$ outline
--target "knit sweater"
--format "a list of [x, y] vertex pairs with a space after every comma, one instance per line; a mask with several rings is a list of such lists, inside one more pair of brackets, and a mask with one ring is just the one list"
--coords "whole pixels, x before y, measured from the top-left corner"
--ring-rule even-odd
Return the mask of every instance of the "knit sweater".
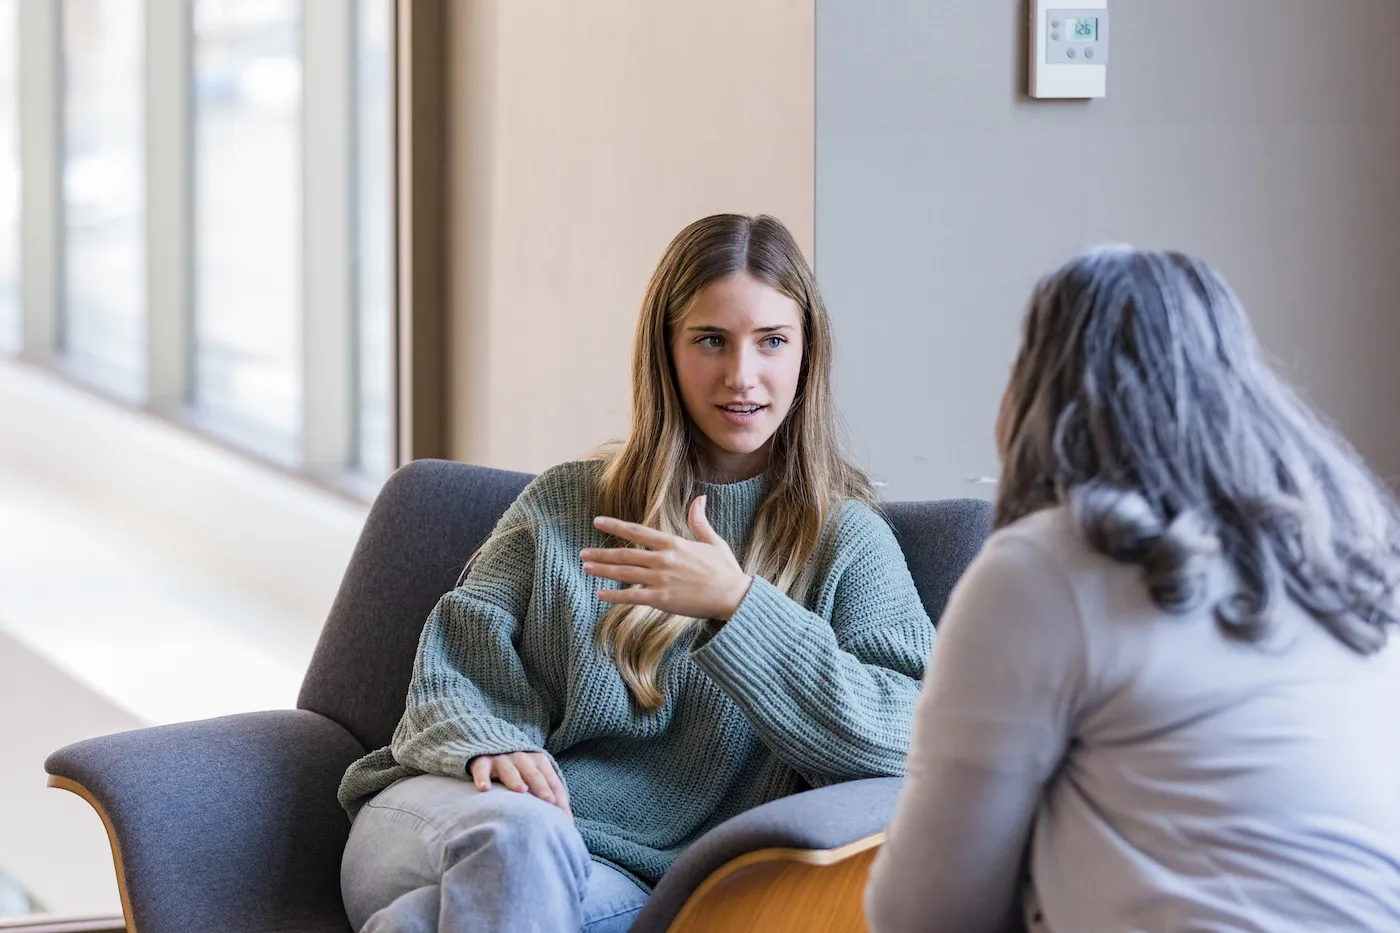
[[[680, 853], [703, 833], [738, 813], [796, 791], [858, 778], [903, 775], [914, 706], [935, 635], [893, 534], [879, 515], [860, 503], [846, 502], [810, 560], [816, 562], [804, 606], [759, 576], [730, 621], [681, 638], [663, 658], [658, 679], [666, 701], [658, 711], [644, 712], [632, 699], [614, 663], [595, 645], [595, 627], [609, 607], [595, 591], [620, 585], [584, 574], [579, 550], [611, 546], [594, 525], [602, 464], [586, 460], [554, 467], [536, 478], [507, 510], [461, 585], [440, 598], [421, 635], [403, 717], [388, 745], [351, 764], [340, 785], [339, 799], [352, 818], [369, 798], [400, 778], [426, 773], [462, 777], [472, 757], [518, 751], [548, 752], [567, 786], [577, 826], [592, 856], [653, 886]], [[742, 562], [767, 483], [761, 476], [731, 485], [702, 484], [709, 521]]]

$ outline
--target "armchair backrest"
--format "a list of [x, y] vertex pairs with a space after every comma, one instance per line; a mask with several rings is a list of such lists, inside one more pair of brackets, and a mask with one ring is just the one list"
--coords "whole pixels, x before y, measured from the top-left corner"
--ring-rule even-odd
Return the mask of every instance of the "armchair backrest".
[[[441, 595], [454, 587], [466, 561], [488, 536], [498, 519], [532, 476], [439, 460], [419, 460], [399, 469], [388, 481], [374, 503], [341, 584], [301, 688], [297, 706], [323, 714], [345, 727], [367, 750], [386, 746], [402, 713], [417, 644], [425, 619]], [[954, 584], [983, 545], [990, 526], [990, 506], [985, 501], [962, 499], [891, 504], [887, 511], [929, 616], [937, 622]]]

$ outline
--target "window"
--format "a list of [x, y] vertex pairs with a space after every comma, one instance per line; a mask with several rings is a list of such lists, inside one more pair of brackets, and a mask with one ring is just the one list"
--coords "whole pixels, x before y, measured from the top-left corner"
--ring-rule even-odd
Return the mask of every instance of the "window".
[[15, 352], [20, 348], [19, 237], [20, 207], [18, 59], [18, 0], [0, 0], [0, 351]]
[[62, 185], [64, 235], [61, 346], [73, 373], [119, 396], [138, 401], [145, 392], [145, 205], [143, 93], [143, 0], [64, 0], [62, 11], [64, 122]]
[[286, 465], [298, 463], [301, 426], [301, 108], [300, 3], [274, 0], [197, 0], [194, 9], [194, 145], [195, 288], [193, 401], [216, 430]]
[[356, 134], [357, 278], [356, 285], [358, 342], [356, 460], [360, 470], [371, 477], [388, 475], [393, 448], [390, 379], [393, 371], [391, 351], [392, 301], [391, 291], [392, 151], [390, 49], [390, 5], [382, 0], [359, 0], [356, 19]]
[[[392, 67], [395, 3], [390, 0], [199, 0], [153, 3], [146, 0], [58, 0], [28, 4], [0, 0], [0, 349], [21, 350], [104, 394], [137, 404], [256, 456], [362, 494], [371, 494], [394, 462], [393, 198], [394, 132]], [[20, 260], [21, 237], [37, 230], [35, 250]], [[29, 289], [19, 280], [26, 270], [40, 279]], [[35, 159], [33, 177], [24, 177], [23, 158]]]

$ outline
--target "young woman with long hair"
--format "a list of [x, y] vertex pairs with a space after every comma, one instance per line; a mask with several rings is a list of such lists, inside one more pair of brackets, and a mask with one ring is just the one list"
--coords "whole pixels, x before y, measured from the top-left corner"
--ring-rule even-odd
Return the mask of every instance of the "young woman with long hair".
[[955, 591], [940, 627], [940, 646], [919, 705], [906, 785], [866, 895], [873, 933], [989, 933], [1009, 930], [1263, 933], [1400, 930], [1400, 604], [1400, 524], [1394, 499], [1347, 444], [1302, 402], [1266, 362], [1238, 301], [1216, 271], [1182, 254], [1106, 249], [1077, 258], [1041, 283], [1032, 300], [996, 433], [1002, 464], [994, 534]]
[[624, 931], [667, 866], [697, 837], [734, 814], [801, 789], [861, 777], [902, 774], [912, 712], [934, 635], [893, 534], [875, 510], [871, 484], [836, 446], [830, 323], [810, 272], [788, 230], [768, 216], [717, 215], [690, 224], [668, 247], [645, 295], [634, 347], [632, 425], [625, 442], [596, 459], [558, 465], [535, 479], [504, 515], [455, 590], [443, 596], [422, 631], [406, 707], [391, 744], [352, 764], [339, 791], [353, 822], [341, 873], [346, 910], [356, 930]]

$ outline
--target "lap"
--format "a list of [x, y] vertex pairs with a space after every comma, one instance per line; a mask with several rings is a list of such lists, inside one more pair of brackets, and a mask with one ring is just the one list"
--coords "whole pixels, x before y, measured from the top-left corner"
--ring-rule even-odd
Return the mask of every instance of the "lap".
[[[557, 807], [528, 794], [514, 792], [497, 785], [483, 793], [470, 780], [434, 775], [423, 775], [401, 780], [378, 794], [361, 809], [353, 824], [342, 864], [342, 889], [352, 921], [370, 914], [408, 892], [440, 884], [449, 861], [454, 838], [488, 821], [496, 824], [498, 832], [544, 832], [586, 853], [581, 837], [569, 816]], [[591, 859], [582, 907], [588, 933], [625, 931], [648, 894], [624, 873]]]
[[620, 933], [629, 929], [633, 920], [647, 900], [649, 895], [628, 876], [606, 864], [595, 860], [591, 864], [591, 869], [582, 905], [586, 933]]

